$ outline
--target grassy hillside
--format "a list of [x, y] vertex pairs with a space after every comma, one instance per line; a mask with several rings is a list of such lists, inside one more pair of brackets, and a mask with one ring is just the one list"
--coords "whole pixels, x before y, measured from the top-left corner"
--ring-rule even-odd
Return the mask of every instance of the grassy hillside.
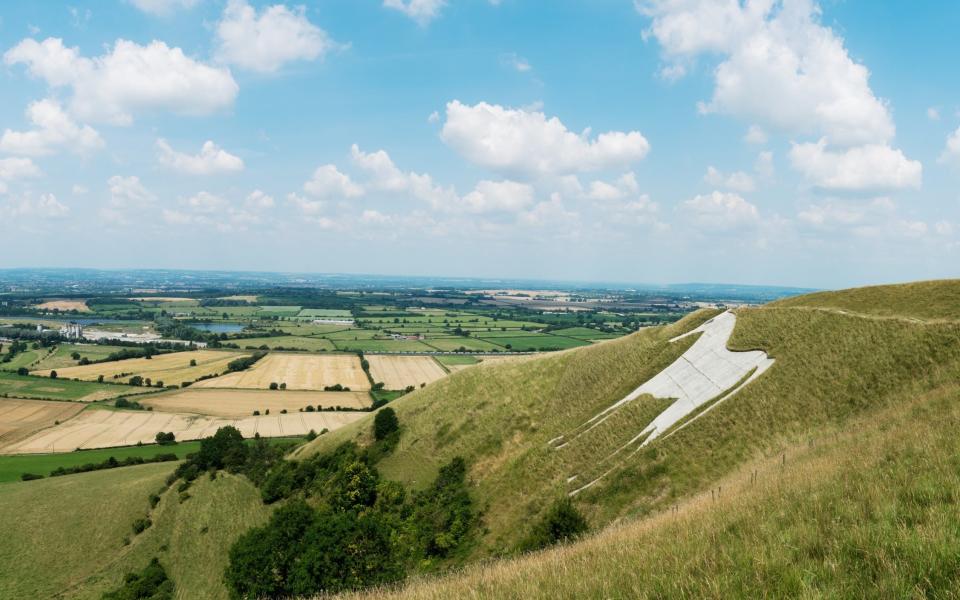
[[[175, 488], [167, 491], [155, 509], [150, 510], [148, 495], [158, 491], [175, 466], [172, 462], [101, 471], [28, 482], [0, 484], [0, 540], [0, 597], [21, 598], [33, 597], [99, 598], [104, 591], [117, 587], [125, 573], [140, 570], [156, 555], [178, 587], [181, 598], [227, 598], [221, 576], [227, 563], [227, 549], [242, 532], [265, 521], [271, 509], [263, 504], [255, 487], [242, 477], [221, 473], [216, 480], [200, 477], [189, 490], [190, 497], [181, 503]], [[135, 537], [131, 528], [134, 520], [149, 514], [154, 525]]]
[[[484, 509], [485, 536], [478, 554], [510, 552], [554, 499], [613, 466], [612, 472], [575, 499], [595, 529], [625, 517], [644, 516], [700, 491], [750, 461], [873, 410], [902, 403], [960, 377], [960, 324], [947, 321], [923, 322], [907, 319], [882, 319], [802, 307], [784, 308], [777, 306], [740, 310], [731, 349], [765, 349], [777, 362], [765, 374], [709, 413], [672, 435], [665, 436], [630, 458], [590, 468], [592, 463], [607, 455], [632, 432], [639, 432], [665, 405], [663, 400], [644, 398], [591, 432], [592, 437], [555, 452], [545, 442], [573, 428], [650, 377], [675, 358], [693, 339], [670, 344], [666, 340], [693, 323], [660, 330], [649, 330], [599, 346], [506, 365], [471, 369], [394, 403], [403, 428], [399, 448], [380, 465], [385, 476], [416, 484], [429, 480], [437, 465], [458, 454], [467, 458], [476, 495]], [[368, 421], [316, 441], [312, 450], [327, 449], [352, 436], [364, 443]], [[588, 474], [572, 484], [565, 479], [576, 472]]]
[[[480, 364], [393, 402], [403, 430], [397, 449], [377, 466], [385, 477], [419, 488], [432, 480], [440, 466], [461, 455], [472, 465], [471, 473], [479, 503], [488, 516], [483, 524], [489, 529], [482, 546], [490, 553], [509, 549], [524, 535], [524, 526], [555, 497], [564, 492], [569, 473], [589, 471], [596, 457], [614, 452], [626, 431], [640, 430], [664, 405], [664, 401], [651, 398], [639, 401], [592, 435], [591, 443], [569, 452], [556, 452], [546, 442], [584, 421], [664, 368], [694, 342], [693, 336], [671, 344], [670, 337], [694, 328], [716, 312], [701, 311], [670, 327], [645, 329], [633, 335], [586, 348], [535, 358], [520, 358], [492, 365]], [[370, 418], [324, 436], [304, 448], [300, 456], [329, 450], [347, 439], [369, 442]]]
[[894, 285], [871, 286], [830, 292], [822, 292], [789, 298], [774, 302], [769, 306], [786, 307], [824, 308], [885, 317], [901, 317], [928, 320], [960, 320], [960, 280], [936, 280]]
[[960, 438], [955, 434], [960, 420], [960, 386], [948, 385], [848, 422], [842, 429], [827, 431], [768, 459], [755, 460], [696, 496], [648, 518], [616, 526], [574, 544], [527, 556], [473, 566], [452, 576], [414, 581], [404, 588], [348, 595], [352, 598], [391, 598], [430, 599], [479, 597], [495, 599], [576, 597], [589, 598], [870, 597], [874, 598], [955, 597], [960, 585], [960, 534], [956, 506], [960, 493]]
[[78, 583], [95, 570], [107, 566], [124, 553], [123, 539], [130, 534], [132, 521], [145, 514], [149, 506], [148, 495], [157, 490], [174, 467], [169, 463], [141, 466], [27, 482], [0, 485], [0, 556], [0, 598], [47, 598]]

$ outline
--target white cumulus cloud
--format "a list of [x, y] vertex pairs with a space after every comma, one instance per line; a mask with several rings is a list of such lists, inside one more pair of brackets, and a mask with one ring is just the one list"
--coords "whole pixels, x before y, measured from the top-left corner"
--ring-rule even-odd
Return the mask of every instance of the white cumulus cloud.
[[922, 180], [922, 166], [920, 162], [908, 159], [901, 151], [884, 144], [870, 144], [851, 148], [847, 150], [834, 151], [827, 148], [825, 139], [815, 143], [793, 144], [789, 154], [792, 166], [816, 186], [827, 190], [856, 191], [914, 188], [920, 188]]
[[647, 34], [659, 42], [668, 60], [681, 63], [707, 53], [721, 55], [721, 61], [714, 71], [715, 86], [712, 98], [701, 106], [703, 111], [730, 114], [785, 131], [826, 137], [831, 144], [849, 145], [889, 141], [894, 136], [895, 128], [886, 102], [877, 97], [869, 87], [869, 69], [851, 59], [841, 37], [820, 23], [820, 8], [813, 0], [651, 0], [637, 3], [641, 12], [653, 19]]
[[76, 123], [62, 108], [56, 101], [47, 99], [33, 102], [29, 105], [26, 112], [28, 119], [36, 128], [25, 131], [14, 131], [7, 128], [0, 139], [0, 151], [31, 156], [40, 156], [53, 154], [62, 149], [79, 154], [83, 154], [102, 148], [104, 143], [98, 132], [89, 126]]
[[4, 180], [8, 181], [12, 180], [39, 176], [41, 172], [38, 166], [29, 158], [15, 157], [0, 159], [0, 180]]
[[734, 230], [757, 225], [760, 219], [759, 212], [756, 207], [737, 194], [718, 191], [709, 194], [698, 195], [691, 199], [684, 201], [681, 205], [681, 212], [697, 229], [718, 232]]
[[15, 218], [28, 217], [43, 219], [62, 218], [68, 215], [70, 211], [69, 207], [58, 200], [53, 193], [45, 193], [38, 196], [27, 194], [15, 198], [11, 198], [4, 202], [0, 203], [0, 217], [11, 219]]
[[440, 15], [440, 11], [446, 4], [446, 0], [383, 0], [384, 7], [400, 11], [421, 26], [425, 26]]
[[354, 198], [362, 195], [364, 191], [361, 186], [353, 182], [349, 176], [339, 171], [335, 165], [329, 164], [318, 167], [314, 172], [310, 180], [303, 184], [304, 191], [312, 196], [327, 199]]
[[463, 197], [462, 202], [464, 209], [473, 213], [481, 213], [502, 212], [515, 213], [528, 207], [534, 202], [534, 189], [530, 185], [508, 180], [498, 181], [491, 181], [485, 180], [477, 183], [475, 189]]
[[242, 159], [224, 150], [212, 141], [206, 141], [202, 146], [199, 154], [193, 155], [175, 151], [165, 139], [158, 139], [156, 143], [159, 152], [158, 157], [160, 163], [171, 169], [182, 173], [194, 175], [207, 175], [243, 171], [244, 163]]
[[573, 133], [556, 117], [548, 118], [543, 112], [509, 108], [484, 102], [469, 107], [455, 100], [446, 105], [446, 119], [440, 135], [445, 143], [473, 163], [510, 176], [537, 176], [560, 175], [625, 166], [642, 160], [649, 152], [650, 144], [639, 131], [622, 132], [614, 131], [600, 134], [591, 140], [588, 130], [580, 135]]
[[266, 7], [258, 14], [257, 10], [244, 0], [230, 0], [225, 8], [222, 18], [217, 24], [218, 45], [216, 53], [219, 60], [250, 70], [267, 73], [276, 71], [288, 62], [317, 59], [336, 46], [326, 33], [307, 19], [305, 7], [290, 8], [281, 4]]
[[738, 171], [728, 174], [722, 172], [712, 166], [708, 166], [707, 171], [703, 180], [711, 186], [740, 192], [749, 192], [755, 190], [755, 185], [753, 177], [742, 171]]
[[81, 57], [78, 48], [66, 48], [60, 38], [48, 38], [41, 42], [26, 38], [3, 55], [6, 65], [24, 64], [32, 75], [44, 80], [53, 88], [68, 88], [73, 92], [68, 106], [72, 113], [85, 121], [99, 121], [122, 125], [131, 124], [136, 111], [164, 110], [179, 114], [198, 115], [208, 114], [232, 105], [239, 88], [228, 69], [206, 65], [186, 55], [180, 48], [167, 46], [164, 42], [154, 41], [146, 45], [120, 39], [103, 55], [93, 58]]
[[956, 166], [960, 166], [960, 127], [947, 137], [946, 143], [944, 148], [937, 161], [942, 164], [950, 164]]
[[198, 4], [199, 0], [129, 0], [134, 6], [143, 12], [157, 16], [167, 16], [180, 9], [188, 9]]

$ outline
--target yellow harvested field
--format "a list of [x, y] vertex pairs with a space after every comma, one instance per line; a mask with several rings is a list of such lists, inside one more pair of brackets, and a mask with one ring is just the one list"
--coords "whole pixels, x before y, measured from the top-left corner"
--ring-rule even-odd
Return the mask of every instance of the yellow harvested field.
[[56, 421], [66, 421], [81, 411], [85, 407], [79, 403], [33, 400], [9, 399], [0, 399], [0, 451], [7, 446], [22, 441], [40, 430], [55, 425]]
[[3, 448], [2, 453], [34, 453], [67, 452], [79, 449], [104, 448], [154, 442], [156, 434], [161, 431], [174, 433], [178, 441], [191, 440], [211, 436], [221, 427], [231, 425], [239, 429], [245, 437], [252, 437], [257, 433], [264, 437], [275, 437], [305, 435], [311, 430], [319, 432], [325, 428], [331, 431], [367, 416], [367, 412], [319, 412], [264, 416], [236, 419], [150, 411], [87, 410], [70, 420], [38, 432], [26, 439]]
[[[96, 381], [99, 375], [103, 375], [106, 382], [127, 382], [134, 374], [151, 379], [153, 383], [161, 381], [166, 385], [178, 385], [186, 381], [194, 381], [202, 376], [222, 373], [226, 371], [226, 367], [229, 362], [245, 354], [233, 352], [206, 350], [197, 350], [157, 355], [150, 359], [138, 358], [57, 369], [58, 377], [91, 381]], [[49, 376], [51, 370], [33, 371], [33, 375]], [[190, 366], [191, 360], [196, 361], [196, 366]]]
[[257, 303], [257, 295], [232, 295], [230, 296], [221, 297], [218, 299], [224, 300], [228, 300], [245, 301], [251, 303]]
[[196, 383], [193, 388], [219, 388], [268, 389], [271, 383], [286, 383], [286, 390], [322, 390], [326, 387], [340, 384], [354, 391], [366, 391], [370, 389], [370, 385], [357, 356], [342, 354], [321, 355], [311, 354], [271, 353], [257, 362], [254, 366], [247, 370]]
[[370, 372], [375, 382], [383, 382], [386, 390], [402, 390], [409, 386], [418, 387], [422, 384], [428, 384], [445, 377], [447, 373], [443, 369], [431, 356], [366, 355], [366, 359], [370, 362]]
[[295, 413], [307, 406], [327, 408], [341, 407], [364, 409], [372, 405], [368, 392], [273, 391], [267, 390], [214, 389], [196, 389], [192, 387], [171, 393], [152, 396], [140, 402], [146, 406], [152, 406], [156, 411], [190, 413], [206, 415], [230, 417], [243, 417], [252, 415], [254, 410], [258, 410], [262, 415], [268, 408], [273, 416], [284, 409], [291, 413]]
[[79, 312], [92, 312], [90, 308], [87, 305], [85, 300], [50, 300], [34, 306], [34, 308], [45, 310], [51, 310], [68, 311], [75, 310]]

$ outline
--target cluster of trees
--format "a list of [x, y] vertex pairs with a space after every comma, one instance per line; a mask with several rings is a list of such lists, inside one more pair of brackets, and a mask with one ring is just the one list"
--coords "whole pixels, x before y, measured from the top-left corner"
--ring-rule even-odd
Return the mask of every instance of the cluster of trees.
[[[8, 347], [8, 352], [0, 360], [0, 362], [5, 363], [11, 362], [16, 355], [28, 349], [27, 343], [20, 340], [13, 340]], [[0, 350], [2, 350], [2, 345], [0, 345]]]
[[152, 410], [152, 407], [145, 407], [137, 401], [131, 401], [124, 397], [120, 397], [115, 400], [114, 404], [116, 408], [126, 409], [133, 410]]
[[[151, 378], [145, 378], [139, 375], [134, 375], [128, 381], [129, 385], [137, 387], [149, 387], [164, 388], [164, 382], [159, 380], [154, 383]], [[102, 379], [98, 378], [98, 382], [102, 382]]]
[[169, 577], [157, 558], [153, 558], [149, 564], [139, 573], [128, 573], [124, 578], [123, 584], [117, 589], [107, 592], [102, 596], [102, 600], [173, 600], [175, 591], [175, 584]]
[[177, 469], [171, 479], [170, 483], [182, 478], [187, 484], [203, 473], [224, 470], [233, 473], [243, 474], [258, 486], [264, 482], [270, 469], [283, 458], [288, 446], [281, 444], [269, 444], [257, 434], [251, 443], [247, 443], [239, 430], [231, 426], [219, 428], [215, 435], [201, 440], [199, 451], [190, 455]]
[[238, 358], [231, 361], [227, 364], [227, 372], [237, 372], [246, 370], [252, 366], [266, 355], [266, 352], [256, 352], [250, 356]]
[[162, 445], [168, 445], [176, 443], [175, 433], [171, 432], [158, 432], [155, 437], [156, 443]]
[[289, 498], [267, 524], [243, 534], [230, 550], [230, 561], [225, 577], [234, 597], [247, 598], [297, 596], [362, 588], [397, 581], [415, 569], [428, 570], [466, 548], [479, 519], [468, 492], [465, 461], [458, 458], [441, 468], [436, 480], [424, 491], [410, 494], [398, 483], [382, 479], [371, 461], [371, 454], [348, 442], [329, 454], [295, 463], [284, 461], [275, 465], [261, 489], [266, 502]]

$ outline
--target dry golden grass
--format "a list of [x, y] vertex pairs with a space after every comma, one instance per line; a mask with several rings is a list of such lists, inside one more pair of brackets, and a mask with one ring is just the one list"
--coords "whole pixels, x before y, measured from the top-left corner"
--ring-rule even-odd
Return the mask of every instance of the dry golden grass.
[[383, 382], [386, 390], [402, 390], [409, 386], [419, 387], [423, 384], [428, 384], [443, 378], [448, 374], [443, 369], [431, 356], [366, 355], [366, 359], [369, 361], [371, 375], [375, 382]]
[[33, 307], [42, 310], [58, 310], [64, 312], [74, 310], [78, 312], [92, 312], [90, 308], [87, 305], [85, 300], [50, 300], [36, 305]]
[[290, 413], [295, 413], [308, 406], [328, 408], [333, 408], [337, 406], [358, 409], [368, 408], [372, 402], [367, 392], [270, 391], [266, 390], [216, 389], [211, 388], [197, 389], [193, 386], [184, 390], [151, 396], [141, 401], [143, 405], [152, 407], [157, 411], [191, 413], [214, 416], [237, 417], [250, 416], [255, 409], [264, 415], [267, 409], [274, 415], [285, 409]]
[[229, 296], [221, 297], [218, 299], [225, 300], [230, 300], [243, 301], [251, 303], [256, 303], [257, 299], [257, 295], [233, 295]]
[[319, 355], [313, 354], [271, 353], [257, 362], [254, 366], [247, 370], [196, 383], [194, 387], [203, 388], [225, 388], [268, 389], [271, 383], [286, 383], [286, 390], [322, 390], [326, 387], [338, 384], [349, 388], [354, 391], [370, 390], [370, 384], [361, 367], [359, 359], [356, 355], [338, 354]]
[[16, 443], [29, 437], [36, 432], [54, 425], [58, 421], [63, 422], [74, 416], [84, 408], [81, 403], [12, 399], [0, 398], [0, 453], [6, 447]]
[[[153, 383], [161, 381], [166, 385], [179, 385], [185, 382], [191, 382], [203, 376], [226, 372], [227, 363], [237, 358], [249, 354], [214, 350], [198, 350], [157, 355], [150, 359], [138, 358], [57, 369], [58, 377], [62, 378], [95, 381], [103, 374], [105, 382], [125, 382], [135, 375], [151, 379]], [[41, 370], [30, 373], [45, 377], [50, 375], [50, 370]], [[191, 360], [196, 361], [196, 366], [190, 366]]]

